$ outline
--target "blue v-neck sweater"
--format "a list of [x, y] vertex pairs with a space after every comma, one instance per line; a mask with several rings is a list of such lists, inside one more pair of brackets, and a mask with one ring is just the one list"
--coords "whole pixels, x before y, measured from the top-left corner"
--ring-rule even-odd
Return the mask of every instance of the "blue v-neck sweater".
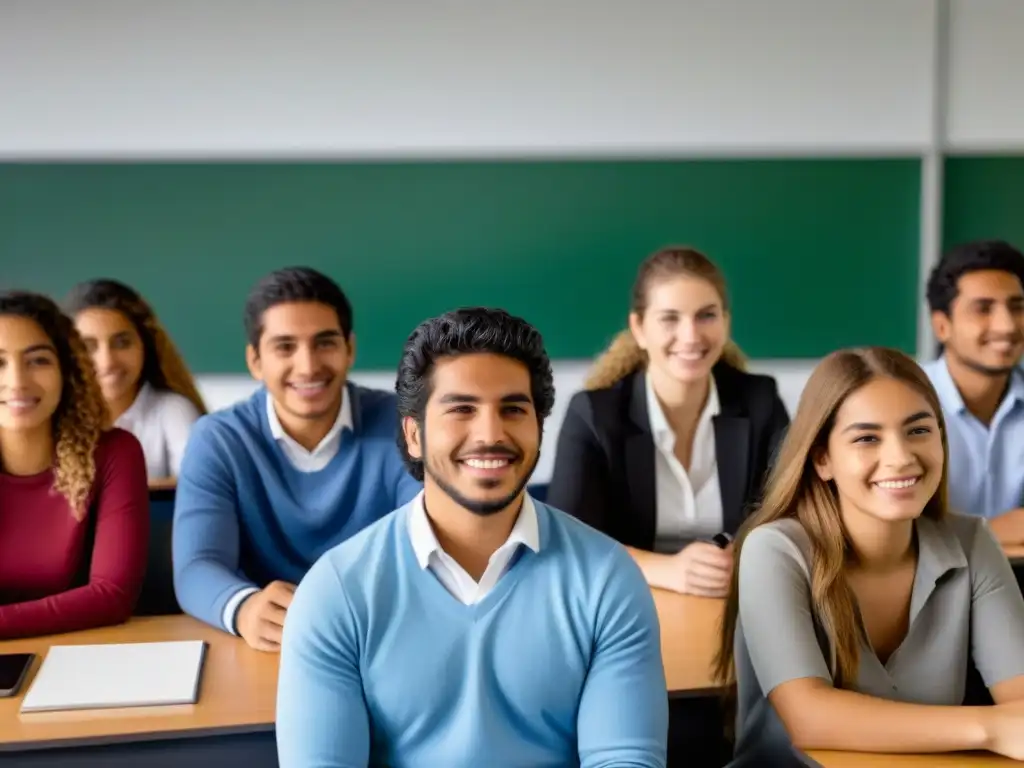
[[408, 505], [330, 551], [313, 567], [299, 587], [285, 623], [277, 707], [277, 742], [281, 768], [308, 766], [416, 766], [559, 767], [657, 767], [665, 764], [668, 712], [658, 621], [649, 587], [625, 548], [566, 514], [536, 502], [541, 551], [520, 547], [518, 559], [479, 603], [466, 606], [449, 593], [429, 569], [419, 567], [408, 534]]
[[220, 628], [227, 601], [242, 589], [265, 586], [269, 581], [282, 580], [297, 584], [318, 556], [409, 501], [422, 487], [406, 470], [396, 445], [397, 411], [394, 394], [348, 384], [345, 397], [350, 397], [353, 429], [344, 431], [337, 455], [320, 471], [305, 473], [296, 469], [272, 435], [267, 416], [267, 391], [261, 387], [251, 398], [225, 410], [201, 418], [192, 429], [177, 484], [173, 530], [174, 581], [178, 601], [186, 613]]

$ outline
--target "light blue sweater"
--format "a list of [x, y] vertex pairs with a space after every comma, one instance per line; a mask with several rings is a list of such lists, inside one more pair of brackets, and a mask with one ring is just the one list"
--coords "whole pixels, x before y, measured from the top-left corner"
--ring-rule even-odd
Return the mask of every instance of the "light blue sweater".
[[322, 470], [305, 474], [294, 467], [272, 435], [267, 417], [266, 389], [261, 388], [248, 400], [200, 419], [192, 429], [177, 485], [173, 531], [174, 582], [178, 601], [185, 612], [212, 625], [222, 627], [226, 602], [241, 589], [264, 586], [275, 579], [298, 583], [312, 564], [325, 552], [416, 496], [422, 486], [407, 473], [396, 445], [397, 411], [394, 394], [348, 384], [346, 395], [351, 401], [353, 429], [343, 433], [339, 452]]
[[409, 504], [330, 551], [316, 563], [299, 586], [285, 624], [277, 704], [277, 744], [281, 768], [465, 767], [596, 768], [665, 766], [668, 710], [658, 622], [652, 596], [637, 566], [619, 544], [565, 514], [537, 502], [540, 552], [520, 546], [517, 558], [490, 593], [475, 605], [462, 605], [415, 557], [408, 531]]

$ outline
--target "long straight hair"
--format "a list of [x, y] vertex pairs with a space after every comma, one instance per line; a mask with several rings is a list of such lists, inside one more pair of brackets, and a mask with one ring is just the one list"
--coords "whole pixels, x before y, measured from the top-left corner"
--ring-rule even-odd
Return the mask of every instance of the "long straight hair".
[[911, 358], [897, 350], [875, 347], [834, 352], [823, 360], [813, 372], [804, 389], [796, 413], [772, 469], [760, 509], [742, 525], [735, 542], [734, 562], [724, 613], [720, 643], [714, 670], [718, 682], [729, 685], [735, 682], [734, 642], [738, 616], [739, 568], [744, 543], [751, 530], [779, 519], [796, 518], [807, 533], [812, 547], [810, 568], [812, 609], [828, 637], [832, 681], [836, 688], [851, 687], [858, 677], [859, 645], [862, 635], [855, 608], [855, 599], [844, 572], [852, 547], [842, 519], [834, 483], [821, 480], [815, 469], [813, 460], [825, 450], [839, 408], [851, 394], [876, 378], [889, 378], [910, 386], [925, 398], [938, 420], [944, 455], [940, 485], [923, 510], [923, 516], [940, 520], [947, 512], [947, 478], [948, 450], [946, 432], [940, 402], [927, 376]]
[[[719, 295], [725, 312], [729, 313], [729, 301], [723, 272], [706, 256], [692, 247], [672, 246], [661, 249], [647, 257], [640, 265], [631, 293], [631, 312], [642, 318], [648, 306], [650, 289], [656, 284], [679, 277], [690, 277], [705, 280], [715, 288]], [[590, 390], [608, 387], [647, 364], [647, 353], [639, 346], [630, 329], [626, 328], [618, 334], [595, 362], [586, 380], [585, 387]], [[739, 370], [746, 370], [746, 357], [733, 340], [728, 339], [721, 355], [721, 361]]]

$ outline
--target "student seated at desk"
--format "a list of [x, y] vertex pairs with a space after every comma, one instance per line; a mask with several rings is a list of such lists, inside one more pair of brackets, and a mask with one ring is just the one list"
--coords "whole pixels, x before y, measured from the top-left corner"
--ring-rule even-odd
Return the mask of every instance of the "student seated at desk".
[[87, 351], [69, 318], [48, 298], [28, 293], [0, 293], [0, 639], [61, 633], [120, 623], [129, 619], [143, 583], [148, 543], [149, 510], [144, 458], [139, 441], [125, 430], [104, 428], [108, 418]]
[[192, 424], [207, 411], [190, 373], [176, 348], [147, 303], [131, 288], [113, 280], [99, 279], [77, 285], [67, 302], [67, 309], [92, 356], [100, 386], [115, 425], [133, 433], [143, 445], [149, 480], [169, 480], [178, 474]]
[[272, 273], [255, 285], [246, 302], [247, 361], [251, 374], [265, 385], [247, 400], [225, 410], [203, 417], [195, 426], [183, 462], [176, 494], [172, 543], [176, 594], [183, 611], [213, 626], [241, 635], [252, 648], [276, 652], [294, 587], [321, 554], [414, 497], [421, 487], [407, 472], [394, 442], [398, 427], [394, 394], [358, 386], [345, 381], [356, 350], [351, 307], [342, 290], [327, 277], [309, 268], [289, 268]]
[[924, 367], [940, 399], [948, 427], [950, 459], [950, 502], [954, 510], [988, 519], [994, 534], [1005, 545], [1024, 545], [1024, 372], [1019, 367], [1024, 349], [1024, 254], [1003, 241], [986, 241], [963, 244], [946, 254], [929, 277], [927, 293], [935, 335], [942, 346], [942, 356]]
[[[808, 382], [768, 484], [761, 509], [745, 525], [736, 541], [737, 570], [731, 581], [717, 666], [717, 679], [738, 685], [737, 763], [768, 766], [795, 748], [873, 752], [922, 753], [985, 749], [1024, 759], [1024, 602], [1005, 555], [982, 519], [950, 513], [947, 508], [945, 435], [940, 403], [923, 370], [898, 351], [877, 348], [834, 352], [817, 367]], [[969, 660], [976, 665], [997, 706], [963, 706]]]
[[633, 288], [629, 326], [596, 363], [584, 391], [573, 396], [558, 436], [557, 453], [547, 501], [627, 545], [651, 586], [695, 595], [723, 597], [732, 564], [731, 546], [717, 546], [709, 541], [720, 533], [734, 534], [761, 488], [774, 446], [789, 422], [773, 378], [745, 373], [743, 356], [730, 338], [730, 317], [723, 274], [708, 258], [693, 249], [672, 247], [658, 251], [642, 263]]
[[543, 423], [554, 401], [552, 371], [539, 332], [501, 310], [462, 309], [424, 322], [408, 339], [398, 371], [397, 388], [403, 431], [400, 444], [413, 474], [425, 481], [425, 490], [414, 501], [327, 553], [300, 584], [285, 627], [277, 706], [277, 742], [281, 768], [308, 766], [571, 766], [665, 766], [668, 719], [666, 688], [655, 605], [640, 572], [619, 544], [563, 513], [530, 498], [525, 489], [538, 460]]

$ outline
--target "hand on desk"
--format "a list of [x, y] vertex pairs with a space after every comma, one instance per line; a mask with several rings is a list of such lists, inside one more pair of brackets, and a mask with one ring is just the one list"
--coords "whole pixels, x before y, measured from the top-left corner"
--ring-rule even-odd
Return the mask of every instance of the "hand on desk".
[[983, 710], [984, 728], [986, 735], [986, 749], [1014, 760], [1024, 760], [1024, 701], [1014, 701], [989, 707], [978, 707], [979, 710]]
[[249, 646], [257, 650], [279, 652], [280, 648], [286, 612], [291, 603], [296, 586], [285, 581], [275, 581], [268, 584], [264, 589], [249, 596], [242, 603], [238, 611], [236, 624], [239, 633]]
[[725, 597], [728, 588], [733, 564], [733, 544], [721, 549], [713, 544], [701, 541], [694, 541], [672, 557], [675, 562], [673, 564], [676, 574], [674, 590], [681, 593], [707, 597]]

